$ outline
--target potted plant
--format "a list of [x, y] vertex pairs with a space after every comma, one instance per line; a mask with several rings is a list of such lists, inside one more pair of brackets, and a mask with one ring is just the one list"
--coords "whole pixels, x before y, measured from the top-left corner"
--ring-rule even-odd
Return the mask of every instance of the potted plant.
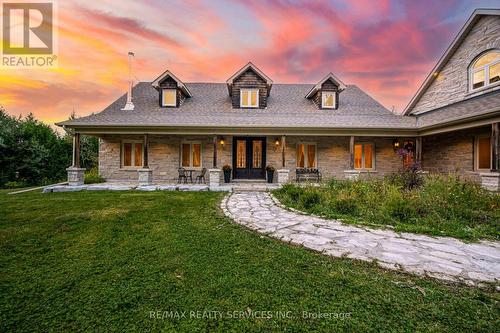
[[269, 183], [273, 183], [275, 169], [272, 165], [268, 165], [266, 166], [267, 178], [267, 182]]
[[232, 168], [229, 164], [225, 164], [222, 169], [223, 171], [224, 177], [224, 181], [225, 183], [229, 183], [231, 179], [231, 174]]

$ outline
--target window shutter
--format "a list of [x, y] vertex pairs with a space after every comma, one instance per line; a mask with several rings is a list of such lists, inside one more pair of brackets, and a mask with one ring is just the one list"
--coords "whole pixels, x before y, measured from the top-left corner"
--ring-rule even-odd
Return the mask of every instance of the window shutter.
[[339, 93], [337, 90], [335, 93], [335, 109], [338, 109], [339, 103]]

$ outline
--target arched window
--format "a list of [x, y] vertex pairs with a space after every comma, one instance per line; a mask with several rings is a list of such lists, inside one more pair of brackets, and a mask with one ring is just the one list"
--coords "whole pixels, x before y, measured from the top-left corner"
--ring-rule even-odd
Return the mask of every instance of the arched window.
[[500, 82], [500, 50], [493, 50], [483, 54], [475, 60], [470, 68], [470, 74], [471, 90], [473, 90], [489, 86]]

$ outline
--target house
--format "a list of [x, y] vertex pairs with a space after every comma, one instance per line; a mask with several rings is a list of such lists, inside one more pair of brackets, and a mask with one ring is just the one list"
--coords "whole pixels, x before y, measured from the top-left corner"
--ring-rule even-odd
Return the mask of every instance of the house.
[[180, 167], [197, 171], [208, 168], [211, 186], [221, 183], [221, 166], [231, 164], [233, 179], [266, 179], [265, 166], [272, 165], [278, 169], [275, 181], [282, 182], [293, 180], [296, 169], [312, 168], [321, 170], [323, 177], [354, 178], [364, 174], [386, 175], [414, 162], [420, 163], [423, 169], [430, 172], [458, 172], [481, 181], [490, 189], [499, 190], [500, 162], [500, 10], [477, 9], [471, 16], [407, 106], [402, 115], [393, 114], [357, 86], [345, 83], [333, 73], [328, 73], [315, 84], [277, 84], [259, 68], [250, 62], [230, 76], [225, 83], [200, 83], [184, 82], [168, 70], [152, 82], [140, 82], [99, 114], [58, 123], [75, 131], [74, 163], [67, 173], [72, 184], [82, 183], [83, 172], [79, 165], [79, 138], [81, 134], [99, 136], [99, 172], [106, 180], [139, 182], [145, 184], [171, 181], [176, 178]]

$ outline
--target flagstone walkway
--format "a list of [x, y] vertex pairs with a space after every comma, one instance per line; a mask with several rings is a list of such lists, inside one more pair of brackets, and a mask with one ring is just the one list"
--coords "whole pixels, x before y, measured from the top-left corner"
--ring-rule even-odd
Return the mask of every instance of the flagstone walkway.
[[471, 285], [484, 282], [496, 283], [498, 289], [500, 278], [500, 246], [499, 242], [482, 241], [478, 243], [465, 243], [457, 239], [445, 237], [435, 237], [406, 233], [397, 233], [390, 230], [376, 229], [347, 225], [335, 220], [329, 220], [285, 209], [271, 194], [264, 192], [245, 192], [243, 193], [233, 193], [225, 197], [221, 204], [224, 213], [238, 223], [256, 231], [287, 242], [305, 247], [335, 257], [345, 256], [349, 258], [371, 261], [375, 260], [382, 267], [391, 269], [402, 270], [419, 275], [424, 275], [443, 280], [461, 282]]

